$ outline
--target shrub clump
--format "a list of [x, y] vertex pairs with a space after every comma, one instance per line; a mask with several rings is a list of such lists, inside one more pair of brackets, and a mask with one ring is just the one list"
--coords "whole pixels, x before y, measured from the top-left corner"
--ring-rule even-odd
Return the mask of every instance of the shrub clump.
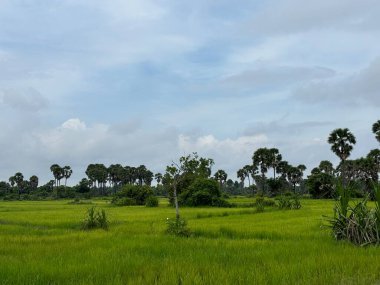
[[169, 234], [177, 236], [185, 237], [189, 237], [191, 235], [191, 231], [190, 230], [187, 226], [187, 223], [185, 219], [179, 218], [171, 219], [167, 218], [166, 225], [167, 223], [167, 228], [166, 232]]
[[155, 196], [149, 196], [146, 200], [146, 207], [158, 207], [159, 203], [159, 201], [157, 197]]
[[286, 195], [282, 195], [277, 198], [277, 204], [279, 209], [285, 209], [283, 210], [290, 209], [294, 209], [296, 210], [301, 208], [302, 206], [298, 195], [290, 195], [292, 196]]
[[138, 185], [126, 184], [120, 191], [115, 194], [112, 200], [112, 204], [119, 206], [143, 205], [145, 205], [148, 197], [153, 196], [153, 191], [151, 187], [147, 185]]
[[84, 220], [82, 223], [82, 229], [84, 230], [88, 230], [100, 228], [101, 229], [108, 230], [109, 226], [109, 221], [108, 221], [106, 213], [104, 209], [97, 209], [95, 206], [88, 209]]
[[331, 228], [333, 235], [336, 240], [347, 240], [357, 245], [363, 246], [371, 244], [380, 244], [380, 185], [374, 185], [375, 199], [376, 208], [372, 209], [367, 206], [368, 196], [361, 201], [352, 206], [349, 203], [351, 199], [352, 191], [349, 187], [345, 187], [341, 184], [337, 184], [337, 191], [340, 195], [334, 208], [334, 217], [330, 218], [327, 218], [329, 228]]
[[227, 207], [231, 207], [230, 203], [223, 199], [222, 200], [220, 189], [218, 182], [212, 179], [202, 178], [196, 178], [179, 196], [179, 204], [187, 206], [204, 206]]

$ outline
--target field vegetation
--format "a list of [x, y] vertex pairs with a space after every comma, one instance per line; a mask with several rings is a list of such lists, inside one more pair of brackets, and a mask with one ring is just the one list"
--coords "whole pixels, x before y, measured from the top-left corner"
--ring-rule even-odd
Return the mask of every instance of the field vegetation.
[[[173, 209], [168, 206], [167, 199], [161, 199], [158, 209], [141, 206], [117, 207], [104, 200], [93, 200], [91, 205], [81, 204], [69, 204], [67, 200], [53, 201], [13, 201], [0, 203], [0, 275], [2, 284], [374, 284], [380, 280], [380, 247], [358, 247], [348, 242], [340, 242], [332, 239], [330, 230], [320, 227], [326, 223], [321, 216], [332, 215], [334, 200], [301, 200], [302, 208], [296, 211], [267, 207], [264, 212], [257, 213], [255, 208], [182, 207], [181, 214], [187, 221], [193, 235], [187, 238], [174, 236], [166, 234], [167, 218], [175, 219]], [[102, 229], [87, 231], [80, 230], [88, 208], [94, 205], [106, 211], [109, 222], [108, 232]], [[228, 200], [232, 203], [247, 205], [255, 202], [253, 198], [237, 197]]]

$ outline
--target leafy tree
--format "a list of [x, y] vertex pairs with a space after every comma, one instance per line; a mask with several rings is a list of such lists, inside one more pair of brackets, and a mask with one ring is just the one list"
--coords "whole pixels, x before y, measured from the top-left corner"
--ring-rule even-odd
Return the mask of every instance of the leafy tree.
[[180, 194], [187, 190], [187, 189], [196, 179], [201, 178], [209, 178], [211, 174], [211, 169], [214, 163], [215, 162], [211, 159], [199, 157], [197, 153], [193, 153], [186, 156], [179, 157], [179, 162], [172, 162], [172, 164], [166, 167], [166, 172], [163, 178], [163, 183], [170, 189], [170, 193], [169, 191], [171, 201], [175, 203], [174, 204], [176, 209], [176, 218], [179, 219], [180, 217], [179, 211], [178, 196]]
[[180, 204], [190, 206], [219, 206], [221, 201], [220, 197], [221, 195], [220, 190], [218, 184], [215, 180], [206, 178], [197, 178], [185, 191], [181, 193], [180, 198]]
[[376, 139], [380, 142], [380, 120], [379, 120], [373, 124], [372, 129], [372, 130], [375, 135]]
[[123, 179], [123, 175], [124, 169], [122, 165], [118, 164], [113, 164], [108, 167], [108, 180], [109, 180], [112, 187], [114, 188], [116, 187], [121, 183]]
[[315, 198], [333, 198], [335, 189], [334, 188], [335, 185], [334, 168], [331, 162], [324, 160], [320, 162], [319, 166], [311, 170], [311, 174], [307, 177], [306, 186], [310, 194]]
[[287, 176], [288, 180], [293, 186], [293, 191], [296, 192], [296, 185], [301, 183], [303, 175], [303, 171], [304, 167], [303, 168], [301, 164], [300, 166], [296, 167], [290, 166], [288, 169]]

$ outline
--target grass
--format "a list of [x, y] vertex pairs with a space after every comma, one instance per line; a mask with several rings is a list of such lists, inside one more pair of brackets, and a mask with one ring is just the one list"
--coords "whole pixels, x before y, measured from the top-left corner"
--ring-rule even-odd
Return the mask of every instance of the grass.
[[[103, 200], [93, 200], [92, 205], [106, 210], [110, 223], [109, 231], [97, 230], [85, 232], [79, 228], [89, 205], [76, 204], [70, 205], [67, 201], [11, 202], [0, 202], [0, 284], [374, 284], [380, 282], [380, 248], [372, 247], [361, 248], [346, 242], [335, 242], [328, 230], [321, 229], [323, 215], [332, 215], [333, 201], [321, 200], [302, 200], [302, 209], [295, 211], [282, 211], [267, 207], [263, 213], [257, 213], [254, 208], [181, 208], [181, 215], [187, 219], [189, 228], [195, 233], [191, 238], [180, 238], [165, 234], [166, 219], [175, 217], [174, 211], [164, 199], [160, 199], [160, 205], [157, 209], [143, 206], [115, 207]], [[231, 203], [253, 203], [253, 198], [232, 198]]]

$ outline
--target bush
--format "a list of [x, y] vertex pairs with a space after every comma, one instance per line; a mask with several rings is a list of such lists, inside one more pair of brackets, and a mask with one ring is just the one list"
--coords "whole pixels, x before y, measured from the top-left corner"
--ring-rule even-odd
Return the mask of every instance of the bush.
[[300, 209], [301, 207], [301, 203], [298, 195], [293, 194], [292, 196], [286, 196], [284, 195], [277, 197], [277, 204], [279, 209]]
[[149, 207], [158, 207], [159, 203], [158, 198], [154, 196], [149, 196], [146, 200], [146, 206]]
[[68, 202], [68, 204], [74, 204], [72, 205], [79, 204], [92, 204], [92, 201], [88, 200], [87, 201], [83, 200], [79, 199], [81, 198], [76, 198], [72, 201]]
[[210, 179], [202, 178], [198, 178], [193, 181], [179, 196], [179, 202], [181, 205], [192, 206], [208, 206], [225, 207], [229, 207], [232, 205], [220, 197], [221, 193], [217, 181]]
[[256, 206], [256, 211], [259, 212], [263, 212], [264, 210], [264, 197], [257, 197], [256, 200], [255, 204]]
[[376, 206], [375, 209], [371, 209], [367, 206], [368, 196], [361, 201], [352, 206], [349, 203], [351, 198], [352, 192], [349, 187], [345, 187], [341, 184], [337, 184], [337, 191], [340, 195], [334, 208], [334, 217], [330, 218], [327, 218], [328, 223], [328, 227], [330, 227], [333, 235], [336, 240], [347, 240], [357, 245], [363, 246], [371, 244], [380, 244], [380, 185], [374, 185], [375, 201]]
[[108, 220], [107, 219], [106, 213], [104, 209], [99, 210], [95, 207], [92, 207], [87, 210], [87, 212], [86, 216], [82, 224], [82, 229], [85, 230], [89, 230], [99, 228], [106, 230], [108, 230], [109, 224]]
[[145, 205], [148, 197], [153, 196], [153, 191], [151, 187], [147, 185], [136, 185], [128, 184], [124, 186], [123, 186], [120, 192], [117, 192], [114, 196], [112, 200], [112, 203], [119, 206], [140, 205]]
[[215, 207], [219, 207], [230, 208], [235, 207], [237, 206], [223, 199], [216, 197], [214, 198], [213, 198], [212, 202], [212, 206]]
[[192, 234], [187, 226], [187, 221], [181, 218], [171, 219], [168, 218], [166, 222], [167, 226], [167, 228], [166, 232], [169, 234], [177, 236], [186, 237], [188, 237]]
[[117, 198], [116, 197], [112, 199], [111, 203], [115, 205], [116, 206], [132, 206], [136, 205], [136, 201], [134, 199], [127, 197], [123, 197]]

